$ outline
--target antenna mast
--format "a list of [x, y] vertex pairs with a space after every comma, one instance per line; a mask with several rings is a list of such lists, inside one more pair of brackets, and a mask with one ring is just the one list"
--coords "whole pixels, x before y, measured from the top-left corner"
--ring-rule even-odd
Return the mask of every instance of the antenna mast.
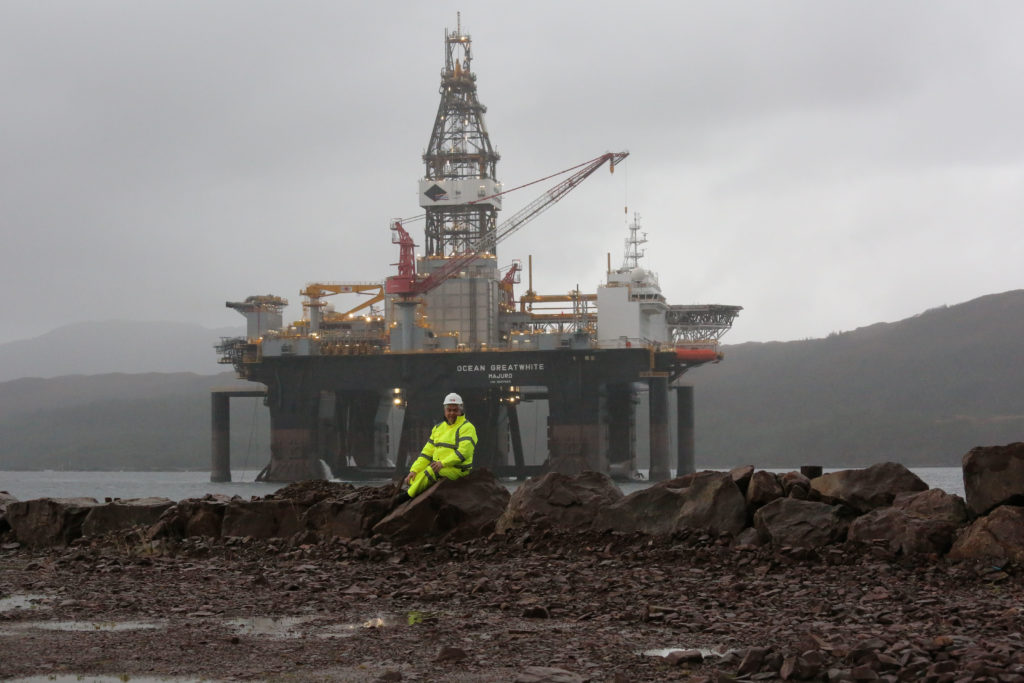
[[629, 232], [629, 236], [625, 241], [625, 254], [623, 270], [632, 270], [638, 267], [639, 263], [639, 259], [645, 255], [645, 250], [640, 249], [639, 246], [647, 242], [647, 237], [646, 233], [639, 234], [640, 226], [640, 215], [634, 212], [634, 218], [632, 223], [628, 226]]

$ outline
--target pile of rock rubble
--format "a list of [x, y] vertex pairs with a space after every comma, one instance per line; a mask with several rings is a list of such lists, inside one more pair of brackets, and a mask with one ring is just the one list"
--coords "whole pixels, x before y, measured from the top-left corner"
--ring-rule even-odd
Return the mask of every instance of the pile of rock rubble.
[[489, 472], [481, 469], [458, 481], [445, 480], [414, 500], [405, 499], [395, 485], [361, 487], [324, 481], [294, 483], [269, 496], [247, 500], [214, 495], [176, 502], [163, 498], [99, 501], [91, 498], [16, 500], [0, 492], [0, 538], [30, 547], [57, 546], [137, 529], [151, 542], [193, 537], [321, 540], [382, 537], [396, 544], [423, 540], [456, 542], [526, 528], [586, 531], [638, 532], [658, 537], [696, 529], [742, 547], [763, 546], [810, 549], [851, 541], [894, 556], [947, 557], [951, 559], [991, 559], [998, 563], [1024, 564], [1024, 442], [973, 449], [962, 458], [966, 499], [929, 487], [903, 465], [892, 463], [828, 473], [811, 480], [797, 471], [779, 474], [744, 465], [729, 472], [707, 471], [690, 474], [625, 495], [607, 475], [589, 472], [573, 476], [551, 473], [527, 481], [512, 494]]

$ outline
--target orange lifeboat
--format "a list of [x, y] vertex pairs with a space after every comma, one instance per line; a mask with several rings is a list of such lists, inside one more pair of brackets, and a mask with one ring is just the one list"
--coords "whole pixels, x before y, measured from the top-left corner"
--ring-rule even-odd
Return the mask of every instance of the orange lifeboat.
[[708, 348], [698, 348], [676, 347], [675, 351], [677, 359], [689, 363], [699, 363], [712, 362], [721, 360], [722, 356], [719, 352], [714, 349]]

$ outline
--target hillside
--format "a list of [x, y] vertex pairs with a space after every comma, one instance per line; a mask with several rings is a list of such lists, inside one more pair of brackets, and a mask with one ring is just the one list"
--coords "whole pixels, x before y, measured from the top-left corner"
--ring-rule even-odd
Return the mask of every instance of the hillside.
[[[0, 383], [0, 470], [69, 469], [136, 470], [209, 469], [211, 444], [210, 389], [225, 386], [247, 386], [231, 373], [212, 375], [150, 373], [60, 377], [49, 379], [29, 378]], [[232, 467], [260, 468], [265, 464], [269, 453], [269, 422], [266, 410], [257, 399], [232, 400]]]
[[822, 464], [835, 466], [864, 464], [890, 459], [910, 464], [959, 465], [961, 455], [973, 446], [1024, 440], [1024, 289], [983, 297], [958, 305], [933, 309], [899, 322], [878, 324], [820, 339], [778, 343], [749, 343], [724, 347], [724, 362], [699, 369], [687, 376], [696, 387], [698, 460], [707, 463], [755, 462], [764, 465]]
[[[903, 321], [874, 325], [820, 339], [725, 346], [725, 361], [698, 369], [684, 377], [696, 386], [697, 466], [729, 467], [742, 462], [764, 467], [815, 464], [834, 467], [863, 465], [893, 459], [909, 465], [959, 465], [961, 455], [974, 446], [1024, 441], [1024, 289], [985, 297], [954, 306], [933, 309]], [[23, 378], [0, 383], [0, 469], [207, 469], [210, 456], [210, 388], [241, 383], [228, 371], [220, 374], [162, 373]], [[255, 399], [232, 401], [232, 466], [263, 467], [269, 455], [268, 411]], [[195, 353], [215, 360], [210, 330], [198, 332]]]
[[218, 364], [214, 345], [223, 337], [245, 335], [244, 327], [212, 329], [193, 324], [169, 322], [105, 321], [70, 324], [34, 338], [0, 343], [0, 381], [29, 377], [48, 378], [74, 374], [93, 375], [104, 373], [193, 372], [213, 375], [223, 370]]

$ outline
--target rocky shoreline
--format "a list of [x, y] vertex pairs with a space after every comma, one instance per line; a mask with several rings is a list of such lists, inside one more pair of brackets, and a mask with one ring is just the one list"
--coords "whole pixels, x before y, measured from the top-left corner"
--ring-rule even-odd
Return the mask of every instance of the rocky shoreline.
[[[1013, 444], [965, 455], [966, 501], [906, 480], [891, 463], [825, 480], [775, 487], [754, 468], [697, 474], [622, 497], [597, 475], [546, 475], [484, 512], [472, 490], [494, 497], [484, 472], [468, 486], [436, 487], [430, 495], [396, 506], [395, 487], [351, 490], [342, 485], [308, 481], [254, 501], [201, 500], [162, 504], [145, 521], [122, 525], [110, 510], [88, 518], [102, 504], [8, 501], [0, 529], [0, 679], [61, 673], [176, 680], [520, 681], [801, 680], [832, 681], [1024, 681], [1024, 617], [1018, 496], [1024, 445]], [[991, 471], [1004, 493], [983, 485]], [[28, 533], [29, 508], [42, 512]]]

